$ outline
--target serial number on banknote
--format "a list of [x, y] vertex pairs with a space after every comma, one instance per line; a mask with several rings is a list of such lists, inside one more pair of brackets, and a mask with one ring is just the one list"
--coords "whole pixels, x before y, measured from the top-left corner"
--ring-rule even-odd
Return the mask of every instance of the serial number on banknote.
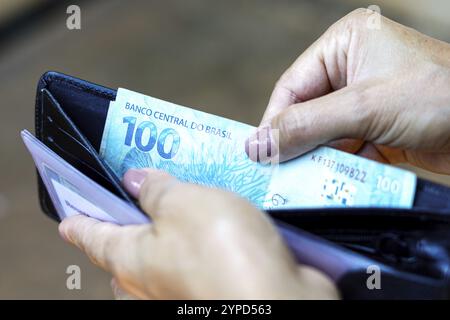
[[310, 160], [318, 164], [322, 165], [331, 170], [334, 170], [334, 172], [342, 174], [349, 177], [351, 179], [353, 179], [362, 183], [366, 183], [367, 172], [341, 162], [337, 162], [336, 160], [325, 158], [319, 155], [312, 154]]

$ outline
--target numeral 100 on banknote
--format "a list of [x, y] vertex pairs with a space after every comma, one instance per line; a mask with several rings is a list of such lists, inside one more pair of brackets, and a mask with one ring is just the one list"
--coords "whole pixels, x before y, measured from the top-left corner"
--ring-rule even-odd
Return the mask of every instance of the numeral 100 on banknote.
[[[158, 154], [165, 159], [170, 159], [174, 157], [178, 150], [180, 145], [180, 137], [177, 131], [172, 128], [165, 128], [158, 134], [156, 125], [149, 121], [142, 121], [136, 128], [136, 117], [129, 116], [123, 118], [123, 123], [128, 124], [127, 132], [125, 138], [125, 145], [131, 146], [134, 138], [135, 145], [140, 150], [144, 152], [149, 152], [156, 146]], [[171, 143], [170, 149], [167, 152], [166, 143]]]

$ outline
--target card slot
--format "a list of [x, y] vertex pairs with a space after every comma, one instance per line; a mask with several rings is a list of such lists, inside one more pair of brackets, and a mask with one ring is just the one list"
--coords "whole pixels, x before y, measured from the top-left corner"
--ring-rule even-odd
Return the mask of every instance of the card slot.
[[87, 147], [80, 141], [74, 136], [69, 133], [69, 132], [65, 130], [56, 123], [55, 122], [55, 127], [64, 135], [76, 143], [87, 152], [89, 153], [89, 151]]
[[68, 134], [59, 130], [56, 126], [47, 126], [47, 130], [45, 138], [46, 141], [49, 141], [57, 145], [63, 151], [70, 154], [74, 157], [78, 158], [89, 165], [90, 167], [94, 168], [98, 171], [103, 171], [103, 168], [93, 159], [91, 154], [88, 149], [79, 142], [79, 141]]
[[[103, 168], [99, 165], [97, 160], [93, 157], [93, 153], [89, 149], [77, 136], [77, 132], [67, 123], [62, 115], [56, 112], [55, 108], [48, 108], [47, 111], [46, 117], [44, 121], [46, 129], [46, 139], [51, 138], [56, 145], [62, 150], [70, 154], [74, 157], [79, 158], [82, 154], [82, 160], [92, 168], [96, 168], [96, 172], [103, 171]], [[77, 156], [73, 155], [77, 152]]]
[[[112, 185], [108, 178], [104, 174], [100, 172], [95, 168], [93, 167], [88, 163], [84, 161], [77, 156], [69, 152], [64, 148], [59, 145], [50, 135], [49, 137], [47, 137], [46, 145], [48, 146], [60, 156], [67, 161], [72, 164], [74, 162], [82, 165], [86, 168], [88, 168], [93, 172], [94, 172], [99, 176], [103, 178], [105, 182]], [[84, 173], [86, 173], [85, 172], [81, 170], [76, 166], [74, 166]], [[72, 160], [70, 161], [65, 157], [68, 157]], [[57, 150], [54, 149], [56, 148]]]
[[118, 193], [116, 188], [110, 181], [110, 180], [101, 173], [96, 170], [83, 161], [67, 152], [55, 143], [49, 143], [52, 145], [49, 147], [54, 147], [54, 151], [66, 161], [87, 176], [104, 187], [105, 188], [116, 195], [122, 198], [122, 196]]
[[70, 134], [70, 133], [59, 126], [55, 123], [54, 122], [54, 127], [59, 131], [53, 135], [52, 136], [60, 138], [62, 138], [61, 135], [62, 135], [74, 143], [82, 149], [88, 157], [88, 159], [93, 162], [92, 163], [93, 165], [98, 166], [98, 164], [97, 163], [92, 161], [90, 150], [80, 141], [74, 136]]
[[[133, 201], [123, 188], [118, 178], [105, 162], [99, 157], [97, 151], [75, 125], [69, 116], [67, 115], [53, 95], [45, 88], [41, 89], [42, 109], [42, 113], [41, 118], [43, 126], [39, 139], [44, 140], [53, 129], [54, 139], [59, 138], [62, 136], [59, 132], [55, 130], [55, 125], [51, 123], [58, 123], [58, 126], [65, 128], [66, 131], [84, 145], [88, 152], [85, 154], [85, 158], [101, 171], [104, 175], [108, 177], [108, 181], [115, 187], [115, 192], [132, 205], [134, 205]], [[59, 144], [59, 147], [67, 152], [67, 149], [65, 143], [72, 140], [68, 140], [63, 143]], [[84, 118], [84, 125], [90, 125], [90, 118]]]

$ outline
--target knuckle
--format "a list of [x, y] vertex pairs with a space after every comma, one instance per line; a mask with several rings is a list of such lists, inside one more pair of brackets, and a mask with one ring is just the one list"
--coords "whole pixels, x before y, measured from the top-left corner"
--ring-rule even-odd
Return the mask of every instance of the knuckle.
[[363, 20], [364, 22], [371, 13], [372, 12], [365, 8], [358, 8], [346, 15], [346, 18], [349, 23], [355, 23], [357, 24], [361, 22]]
[[293, 79], [294, 78], [293, 74], [292, 67], [291, 67], [278, 79], [276, 83], [273, 91], [281, 96], [285, 96], [287, 95], [289, 103], [292, 104], [297, 103], [299, 100], [297, 95], [293, 89], [291, 88], [290, 84], [294, 82]]
[[365, 28], [359, 28], [364, 25], [365, 25], [371, 13], [368, 9], [362, 8], [358, 8], [349, 13], [333, 25], [332, 29], [352, 31], [353, 30], [365, 30]]
[[290, 83], [291, 79], [292, 81], [293, 74], [292, 76], [293, 70], [293, 66], [291, 65], [290, 67], [286, 69], [276, 82], [275, 87], [285, 87], [286, 84]]

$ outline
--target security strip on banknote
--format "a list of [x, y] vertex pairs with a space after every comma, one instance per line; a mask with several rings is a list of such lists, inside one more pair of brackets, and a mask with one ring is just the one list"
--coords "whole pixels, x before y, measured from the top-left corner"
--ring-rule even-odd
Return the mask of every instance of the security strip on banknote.
[[318, 207], [383, 207], [412, 208], [416, 185], [416, 176], [411, 172], [323, 146], [293, 160], [278, 164], [262, 164], [251, 161], [245, 151], [245, 141], [254, 132], [255, 128], [246, 124], [178, 105], [120, 88], [117, 93], [116, 100], [110, 103], [100, 149], [100, 155], [120, 179], [128, 169], [149, 167], [164, 170], [184, 181], [228, 190], [237, 193], [262, 209], [284, 209]]

